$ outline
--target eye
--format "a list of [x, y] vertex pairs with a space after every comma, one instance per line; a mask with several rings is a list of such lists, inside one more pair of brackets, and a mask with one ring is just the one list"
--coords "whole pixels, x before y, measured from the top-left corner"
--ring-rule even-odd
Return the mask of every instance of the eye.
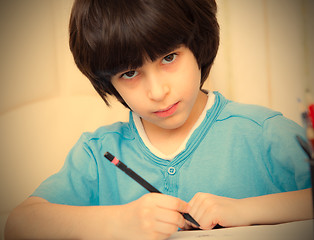
[[138, 72], [134, 70], [130, 71], [129, 71], [121, 75], [121, 78], [127, 79], [131, 79], [138, 75]]
[[172, 62], [176, 59], [177, 55], [176, 53], [171, 53], [173, 54], [170, 54], [166, 56], [162, 59], [162, 63], [164, 64], [168, 64]]

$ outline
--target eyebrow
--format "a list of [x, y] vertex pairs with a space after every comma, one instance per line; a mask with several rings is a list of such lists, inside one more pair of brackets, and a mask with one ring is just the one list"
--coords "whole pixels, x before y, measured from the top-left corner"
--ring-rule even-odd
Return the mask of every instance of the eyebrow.
[[158, 59], [163, 58], [167, 56], [176, 52], [176, 51], [184, 46], [185, 45], [181, 44], [180, 45], [173, 47], [171, 50], [161, 54], [152, 60], [149, 56], [143, 57], [143, 64], [138, 66], [136, 65], [132, 66], [132, 64], [129, 64], [129, 67], [121, 66], [111, 70], [104, 72], [107, 76], [111, 78], [117, 76], [117, 75], [119, 76], [130, 71], [135, 70], [140, 68], [144, 65], [146, 61], [151, 61], [153, 62], [157, 60]]

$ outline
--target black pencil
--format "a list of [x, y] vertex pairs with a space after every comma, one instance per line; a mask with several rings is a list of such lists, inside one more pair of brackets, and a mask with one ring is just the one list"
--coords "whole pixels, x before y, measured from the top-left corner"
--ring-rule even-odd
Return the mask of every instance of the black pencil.
[[[137, 174], [131, 169], [127, 167], [124, 163], [119, 160], [114, 156], [108, 152], [107, 151], [104, 155], [107, 159], [120, 169], [129, 176], [133, 179], [150, 192], [153, 193], [162, 193], [144, 179]], [[200, 225], [187, 213], [181, 213], [185, 219], [196, 225], [198, 227], [200, 227]]]

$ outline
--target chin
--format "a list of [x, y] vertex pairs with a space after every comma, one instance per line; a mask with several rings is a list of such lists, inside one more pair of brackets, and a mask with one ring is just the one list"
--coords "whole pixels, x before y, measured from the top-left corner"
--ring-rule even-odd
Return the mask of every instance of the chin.
[[175, 120], [169, 119], [169, 123], [171, 121], [172, 123], [167, 124], [163, 124], [161, 127], [165, 129], [172, 130], [177, 129], [181, 127], [185, 124], [186, 120], [184, 121], [178, 121], [172, 122]]

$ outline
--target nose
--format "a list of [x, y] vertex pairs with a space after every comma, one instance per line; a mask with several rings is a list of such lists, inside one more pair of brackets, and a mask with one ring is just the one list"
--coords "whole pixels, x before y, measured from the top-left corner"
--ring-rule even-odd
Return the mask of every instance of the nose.
[[147, 78], [147, 94], [149, 99], [156, 101], [161, 101], [168, 95], [170, 91], [170, 87], [169, 84], [166, 79], [165, 79], [159, 74], [153, 74], [148, 77]]

